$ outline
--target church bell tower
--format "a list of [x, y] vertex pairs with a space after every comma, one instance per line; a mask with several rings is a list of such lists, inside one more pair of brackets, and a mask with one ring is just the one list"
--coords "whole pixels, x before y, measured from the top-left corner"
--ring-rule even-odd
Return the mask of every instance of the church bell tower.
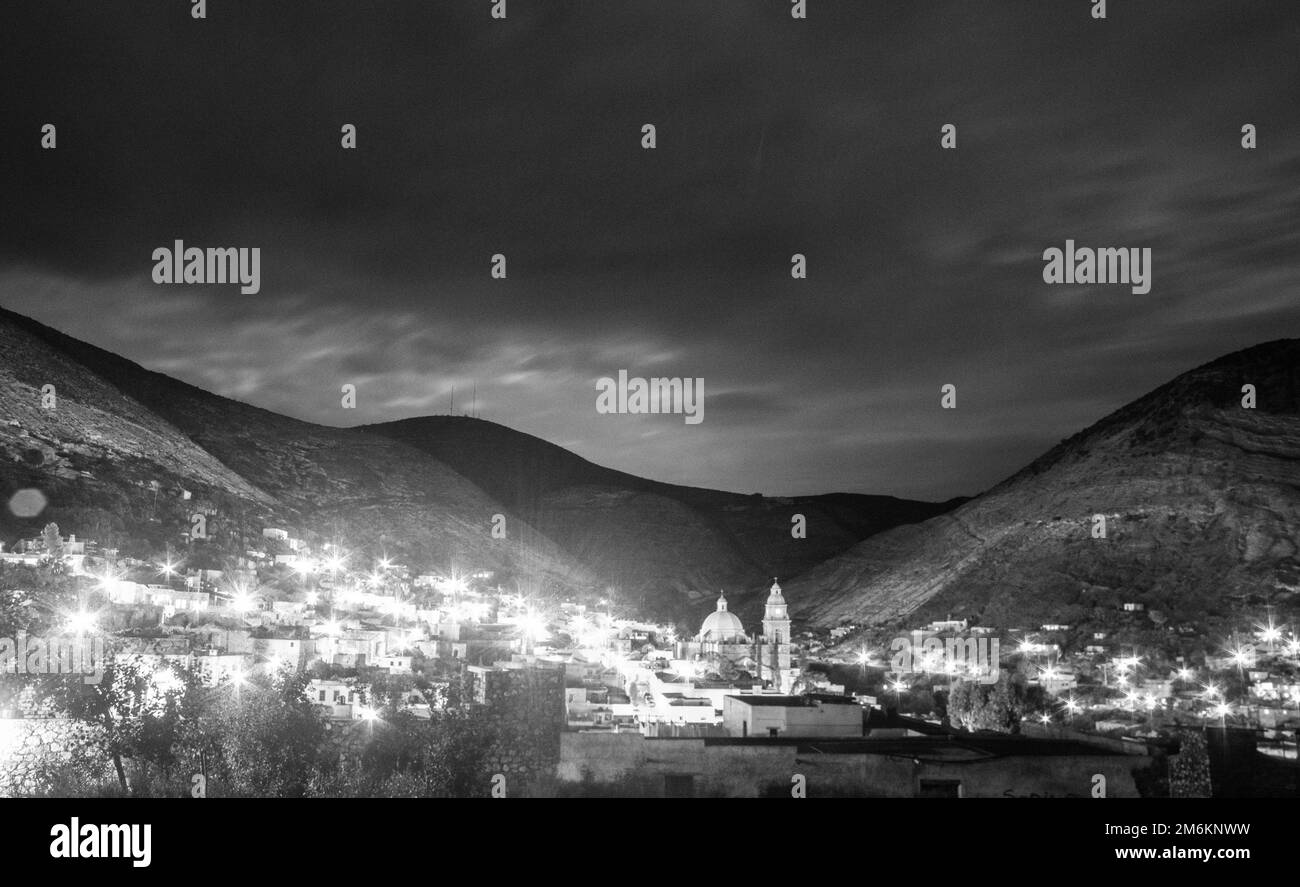
[[766, 657], [760, 657], [760, 673], [771, 680], [774, 686], [785, 692], [789, 691], [792, 682], [791, 671], [792, 652], [791, 641], [791, 624], [779, 584], [775, 578], [766, 603], [762, 625]]

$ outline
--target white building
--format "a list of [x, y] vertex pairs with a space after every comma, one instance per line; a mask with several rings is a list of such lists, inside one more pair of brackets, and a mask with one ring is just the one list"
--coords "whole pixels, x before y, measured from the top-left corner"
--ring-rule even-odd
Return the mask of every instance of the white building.
[[251, 658], [244, 654], [221, 653], [216, 651], [193, 654], [192, 661], [194, 668], [202, 674], [204, 686], [217, 686], [224, 683], [232, 683], [241, 678], [251, 665]]
[[177, 590], [169, 586], [145, 585], [139, 593], [139, 598], [136, 602], [162, 607], [177, 612], [196, 612], [209, 608], [209, 594], [203, 591]]
[[412, 669], [413, 657], [408, 655], [400, 655], [390, 656], [387, 655], [378, 657], [377, 664], [379, 667], [387, 669], [389, 673], [395, 675], [412, 673]]
[[861, 706], [851, 697], [809, 696], [729, 696], [724, 700], [723, 723], [729, 735], [737, 737], [769, 737], [850, 738], [863, 736], [864, 715]]
[[304, 694], [309, 701], [323, 708], [327, 717], [334, 720], [358, 720], [364, 716], [363, 698], [352, 681], [317, 679], [309, 682], [304, 690]]

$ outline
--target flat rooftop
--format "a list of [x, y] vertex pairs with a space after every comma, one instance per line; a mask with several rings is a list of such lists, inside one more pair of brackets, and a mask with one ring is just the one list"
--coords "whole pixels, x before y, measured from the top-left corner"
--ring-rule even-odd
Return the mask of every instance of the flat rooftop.
[[879, 754], [904, 756], [982, 758], [1030, 756], [1038, 757], [1075, 756], [1127, 757], [1126, 753], [1076, 740], [1043, 739], [1018, 736], [996, 736], [945, 734], [897, 738], [837, 738], [817, 739], [793, 737], [711, 737], [703, 739], [706, 745], [720, 745], [795, 746], [798, 754], [856, 755]]
[[733, 699], [755, 707], [812, 707], [818, 704], [845, 705], [860, 707], [857, 701], [851, 697], [816, 694], [804, 695], [755, 695], [737, 694], [726, 698]]

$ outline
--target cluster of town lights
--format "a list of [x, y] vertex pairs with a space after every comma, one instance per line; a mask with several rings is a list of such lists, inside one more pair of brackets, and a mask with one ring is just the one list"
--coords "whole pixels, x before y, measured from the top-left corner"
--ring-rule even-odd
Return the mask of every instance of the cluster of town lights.
[[[384, 586], [393, 562], [384, 556], [370, 573], [347, 574], [349, 555], [334, 546], [325, 546], [327, 553], [318, 560], [302, 557], [293, 561], [292, 568], [304, 575], [326, 572], [333, 575], [347, 573], [338, 591], [326, 589], [326, 599], [351, 606], [377, 597], [362, 590]], [[1124, 690], [1120, 705], [1133, 711], [1157, 711], [1171, 696], [1140, 692], [1155, 683], [1139, 676], [1144, 657], [1135, 655], [1113, 657], [1108, 663], [1114, 670], [1114, 685]], [[443, 607], [456, 619], [482, 618], [489, 608], [470, 592], [470, 575], [454, 575], [433, 580], [435, 589], [445, 595], [466, 596], [472, 599], [446, 602]], [[607, 617], [581, 615], [571, 621], [567, 634], [579, 648], [594, 650], [606, 649], [612, 632]], [[521, 634], [533, 643], [549, 639], [549, 621], [521, 595], [513, 597], [515, 616], [502, 620], [515, 622]], [[1069, 678], [1048, 654], [1056, 647], [1024, 637], [1016, 649], [1022, 656], [1039, 658], [1038, 675], [1043, 684], [1056, 684]], [[920, 671], [956, 676], [980, 671], [979, 666], [955, 660], [941, 649], [926, 649], [919, 658]], [[1291, 657], [1300, 657], [1300, 638], [1269, 621], [1254, 626], [1254, 639], [1268, 646], [1270, 654], [1281, 645]], [[1219, 686], [1212, 682], [1203, 685], [1200, 710], [1226, 720], [1235, 710]], [[99, 615], [83, 608], [63, 614], [63, 626], [71, 633], [82, 635], [99, 630]], [[1259, 654], [1255, 645], [1234, 643], [1223, 650], [1227, 662], [1240, 671], [1254, 668]], [[243, 616], [259, 609], [259, 598], [241, 585], [234, 589], [227, 606]], [[154, 675], [152, 690], [166, 695], [180, 686], [173, 673], [164, 669]], [[114, 598], [124, 582], [109, 568], [99, 578], [99, 588]], [[1058, 713], [1072, 718], [1085, 708], [1074, 696], [1056, 701]], [[855, 657], [861, 668], [889, 668], [876, 654], [864, 648]], [[886, 676], [886, 688], [898, 700], [911, 689], [900, 677]], [[1183, 684], [1195, 684], [1198, 671], [1183, 664], [1170, 675]], [[324, 636], [339, 637], [344, 626], [332, 615], [318, 628]], [[670, 666], [686, 680], [695, 680], [697, 664], [678, 660]], [[391, 616], [403, 612], [403, 603], [395, 597], [377, 605]], [[169, 559], [159, 566], [159, 574], [172, 579], [181, 565]], [[359, 718], [372, 724], [380, 719], [378, 709], [362, 708]], [[322, 594], [312, 589], [305, 594], [306, 603], [314, 608], [322, 602]], [[236, 689], [247, 684], [248, 678], [241, 670], [230, 677]], [[1035, 716], [1044, 724], [1052, 723], [1053, 714], [1049, 710]], [[502, 603], [511, 604], [512, 596], [503, 596]], [[273, 659], [267, 668], [282, 664]]]

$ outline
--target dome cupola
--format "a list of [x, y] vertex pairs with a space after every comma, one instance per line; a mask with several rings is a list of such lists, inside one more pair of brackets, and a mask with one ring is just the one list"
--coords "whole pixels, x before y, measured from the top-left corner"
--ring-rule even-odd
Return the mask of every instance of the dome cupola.
[[742, 624], [738, 617], [727, 610], [727, 602], [724, 594], [720, 593], [716, 610], [708, 615], [704, 621], [698, 636], [698, 640], [705, 642], [727, 643], [746, 642], [746, 638]]

